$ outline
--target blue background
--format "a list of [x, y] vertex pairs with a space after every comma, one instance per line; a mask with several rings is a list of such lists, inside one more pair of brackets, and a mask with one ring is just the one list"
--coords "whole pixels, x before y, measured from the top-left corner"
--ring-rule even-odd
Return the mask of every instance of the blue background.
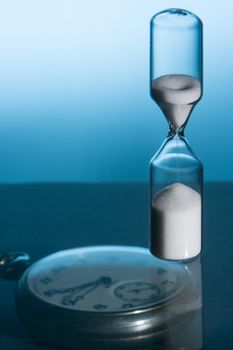
[[204, 2], [193, 0], [187, 1], [121, 0], [117, 1], [101, 0], [55, 0], [25, 1], [9, 0], [0, 3], [0, 182], [64, 181], [148, 181], [148, 162], [165, 138], [167, 131], [167, 124], [161, 112], [149, 96], [149, 21], [153, 14], [165, 8], [174, 7], [186, 8], [196, 13], [204, 21], [204, 96], [193, 112], [186, 130], [186, 136], [196, 152], [204, 160], [206, 180], [233, 180], [232, 154], [233, 144], [232, 132], [233, 128], [232, 80], [233, 70], [233, 42], [232, 1]]

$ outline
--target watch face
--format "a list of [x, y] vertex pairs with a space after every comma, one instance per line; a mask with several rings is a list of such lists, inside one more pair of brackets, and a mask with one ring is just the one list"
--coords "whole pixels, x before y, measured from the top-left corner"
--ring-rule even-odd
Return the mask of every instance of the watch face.
[[84, 248], [69, 250], [57, 253], [43, 259], [32, 265], [27, 274], [26, 281], [27, 287], [32, 294], [45, 302], [64, 308], [82, 311], [101, 312], [105, 313], [110, 312], [128, 312], [153, 307], [166, 302], [172, 298], [183, 288], [189, 277], [187, 271], [180, 263], [163, 261], [152, 256], [148, 250], [143, 248], [129, 247], [102, 246], [96, 247]]

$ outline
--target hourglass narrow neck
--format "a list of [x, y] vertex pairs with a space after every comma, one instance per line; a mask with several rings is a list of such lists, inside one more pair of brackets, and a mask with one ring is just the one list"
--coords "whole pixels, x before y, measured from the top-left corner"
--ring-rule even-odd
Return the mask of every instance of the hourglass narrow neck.
[[176, 136], [179, 137], [183, 138], [185, 137], [184, 132], [184, 131], [186, 124], [181, 127], [182, 128], [177, 129], [171, 124], [169, 122], [169, 130], [167, 136], [168, 138], [172, 138]]

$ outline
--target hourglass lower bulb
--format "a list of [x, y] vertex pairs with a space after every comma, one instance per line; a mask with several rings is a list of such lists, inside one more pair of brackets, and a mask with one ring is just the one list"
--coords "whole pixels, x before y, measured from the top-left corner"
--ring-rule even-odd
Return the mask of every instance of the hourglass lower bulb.
[[150, 231], [151, 236], [150, 247], [152, 254], [165, 259], [180, 260], [189, 259], [199, 254], [201, 250], [202, 206], [202, 175], [203, 171], [202, 164], [198, 158], [193, 152], [184, 136], [184, 129], [193, 108], [200, 99], [202, 94], [202, 23], [197, 16], [188, 11], [179, 9], [169, 9], [156, 14], [151, 21], [151, 96], [162, 110], [169, 124], [169, 131], [168, 136], [160, 149], [152, 159], [150, 166]]

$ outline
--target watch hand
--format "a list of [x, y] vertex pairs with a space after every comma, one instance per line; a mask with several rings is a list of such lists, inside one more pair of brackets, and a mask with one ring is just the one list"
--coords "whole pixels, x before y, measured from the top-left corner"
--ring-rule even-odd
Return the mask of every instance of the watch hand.
[[102, 285], [103, 284], [108, 286], [109, 285], [112, 283], [112, 279], [109, 277], [108, 277], [105, 276], [101, 277], [95, 281], [89, 282], [85, 284], [73, 287], [56, 289], [51, 289], [47, 291], [44, 292], [45, 295], [50, 297], [54, 295], [61, 294], [73, 293], [81, 291], [89, 287]]
[[102, 277], [96, 281], [95, 285], [94, 285], [90, 288], [84, 292], [80, 295], [76, 295], [76, 292], [75, 292], [68, 296], [64, 297], [62, 302], [64, 306], [65, 305], [73, 305], [80, 300], [84, 299], [85, 295], [86, 295], [101, 285], [105, 285], [109, 286], [110, 283], [111, 285], [111, 278], [107, 277]]
[[98, 287], [98, 285], [96, 285], [94, 286], [88, 290], [86, 290], [83, 294], [74, 296], [74, 294], [68, 295], [70, 296], [65, 296], [62, 301], [63, 305], [71, 305], [69, 304], [73, 305], [80, 300], [84, 299], [87, 294], [90, 293], [90, 292]]

